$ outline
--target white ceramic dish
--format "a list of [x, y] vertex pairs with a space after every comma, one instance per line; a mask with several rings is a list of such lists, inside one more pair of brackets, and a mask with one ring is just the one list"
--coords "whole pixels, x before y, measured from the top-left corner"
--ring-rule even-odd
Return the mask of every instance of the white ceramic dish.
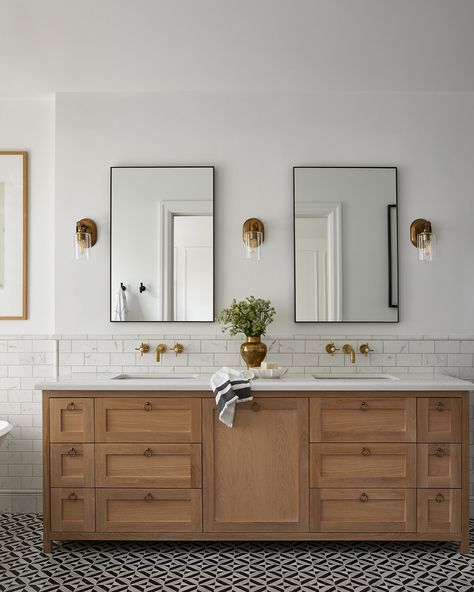
[[272, 369], [256, 368], [252, 368], [252, 371], [255, 375], [255, 377], [263, 379], [275, 379], [280, 378], [285, 375], [289, 368], [283, 367], [277, 367], [279, 368]]

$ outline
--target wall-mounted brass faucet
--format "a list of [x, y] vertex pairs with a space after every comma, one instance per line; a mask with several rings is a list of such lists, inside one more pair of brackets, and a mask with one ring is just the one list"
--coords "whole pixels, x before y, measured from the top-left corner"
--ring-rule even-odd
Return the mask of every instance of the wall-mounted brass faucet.
[[167, 351], [167, 347], [166, 344], [160, 343], [162, 344], [158, 344], [155, 350], [156, 362], [160, 362], [160, 356]]
[[356, 354], [354, 348], [349, 344], [344, 344], [342, 348], [343, 353], [345, 354], [349, 354], [350, 356], [350, 361], [353, 365], [354, 364], [356, 359]]

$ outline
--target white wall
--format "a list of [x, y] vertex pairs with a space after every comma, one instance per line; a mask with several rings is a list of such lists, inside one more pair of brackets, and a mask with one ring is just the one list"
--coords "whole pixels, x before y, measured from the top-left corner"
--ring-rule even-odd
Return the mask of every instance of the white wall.
[[54, 235], [53, 185], [54, 175], [54, 99], [8, 100], [0, 99], [0, 150], [25, 150], [29, 152], [28, 258], [28, 319], [24, 321], [0, 321], [0, 335], [10, 335], [48, 333], [53, 331], [54, 305], [53, 261]]
[[[293, 303], [292, 205], [292, 166], [317, 164], [392, 165], [399, 166], [401, 325], [371, 325], [370, 334], [397, 333], [472, 333], [474, 315], [471, 297], [474, 279], [472, 260], [473, 245], [471, 226], [474, 215], [472, 172], [474, 165], [474, 95], [442, 93], [342, 93], [258, 95], [236, 94], [136, 94], [58, 94], [56, 108], [56, 333], [130, 333], [130, 326], [111, 325], [108, 320], [109, 247], [108, 242], [109, 204], [109, 166], [148, 164], [212, 164], [216, 166], [216, 231], [217, 309], [246, 294], [271, 298], [279, 313], [272, 333], [328, 333], [318, 325], [292, 325]], [[408, 237], [409, 224], [416, 216], [431, 219], [438, 238], [438, 261], [432, 265], [420, 265]], [[99, 241], [87, 266], [74, 263], [71, 243], [75, 220], [89, 215], [99, 224]], [[267, 229], [261, 262], [246, 261], [242, 253], [241, 224], [249, 216], [261, 217]], [[202, 325], [158, 325], [134, 325], [133, 332], [201, 333], [216, 330]], [[347, 334], [348, 326], [331, 326], [330, 333]], [[351, 325], [351, 333], [367, 330], [368, 325]]]

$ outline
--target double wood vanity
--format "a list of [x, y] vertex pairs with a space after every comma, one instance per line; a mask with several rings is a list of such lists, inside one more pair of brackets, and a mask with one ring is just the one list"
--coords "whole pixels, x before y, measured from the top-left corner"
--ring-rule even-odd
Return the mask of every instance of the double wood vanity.
[[53, 540], [396, 540], [419, 541], [436, 540], [460, 542], [460, 552], [468, 553], [469, 481], [469, 392], [461, 390], [309, 390], [290, 390], [291, 381], [287, 390], [255, 390], [253, 401], [237, 405], [234, 427], [230, 430], [218, 420], [211, 391], [203, 390], [110, 390], [47, 387], [43, 392], [44, 450], [44, 550], [50, 553]]

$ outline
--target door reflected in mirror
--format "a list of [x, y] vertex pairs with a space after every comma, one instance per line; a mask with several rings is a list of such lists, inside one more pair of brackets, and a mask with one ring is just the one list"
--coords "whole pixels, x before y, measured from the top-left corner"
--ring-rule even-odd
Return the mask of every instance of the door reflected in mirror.
[[295, 322], [398, 322], [398, 284], [397, 167], [294, 167]]
[[214, 199], [214, 167], [111, 167], [111, 321], [161, 321], [212, 322], [214, 317], [214, 225], [213, 221]]

